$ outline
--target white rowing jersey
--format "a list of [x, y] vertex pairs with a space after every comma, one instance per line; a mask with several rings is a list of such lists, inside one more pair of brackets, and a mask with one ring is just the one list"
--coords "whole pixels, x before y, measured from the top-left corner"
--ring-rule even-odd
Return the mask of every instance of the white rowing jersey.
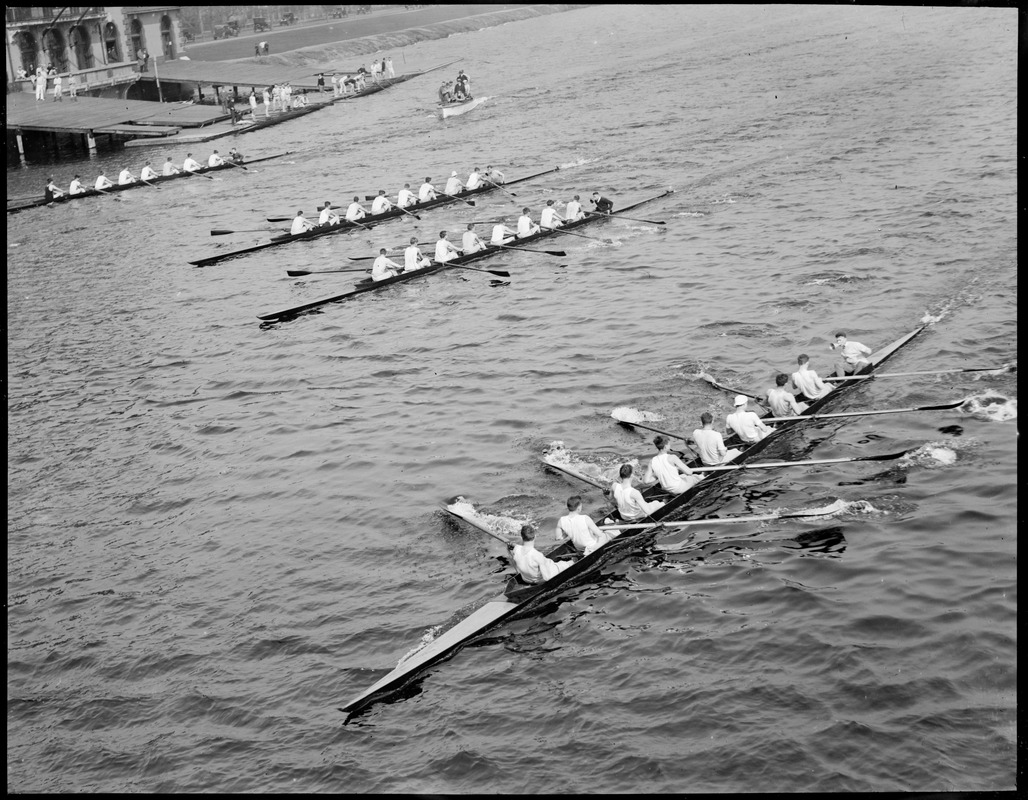
[[426, 260], [421, 253], [419, 248], [416, 244], [412, 244], [405, 249], [404, 254], [404, 265], [405, 271], [410, 271], [419, 269], [427, 265], [423, 263]]
[[411, 205], [416, 202], [416, 195], [408, 188], [402, 188], [398, 194], [397, 204], [401, 207], [406, 207]]
[[141, 171], [140, 179], [146, 181], [156, 179], [158, 176], [156, 172], [155, 172], [150, 165], [144, 165]]
[[674, 494], [680, 494], [695, 484], [699, 480], [698, 476], [686, 475], [681, 474], [672, 462], [672, 455], [668, 453], [660, 453], [651, 459], [647, 473], [647, 478], [655, 477], [665, 491]]
[[560, 220], [557, 218], [557, 214], [554, 208], [547, 206], [541, 213], [540, 226], [545, 228], [552, 229], [562, 224]]
[[793, 386], [801, 393], [808, 398], [813, 399], [819, 398], [831, 391], [832, 387], [825, 384], [813, 369], [801, 366], [797, 372], [792, 373], [791, 377]]
[[547, 557], [533, 546], [517, 545], [513, 548], [512, 555], [516, 568], [523, 579], [528, 583], [535, 584], [548, 580], [571, 566], [575, 562], [569, 561], [555, 562]]
[[504, 224], [498, 224], [493, 227], [491, 239], [491, 244], [503, 244], [507, 241], [507, 237], [512, 235]]
[[533, 223], [529, 215], [525, 214], [519, 218], [517, 228], [517, 235], [520, 237], [524, 237], [539, 232], [539, 227]]
[[578, 551], [588, 555], [602, 545], [606, 543], [607, 539], [602, 533], [598, 535], [593, 530], [594, 525], [589, 517], [580, 513], [573, 513], [560, 518], [557, 524], [557, 540], [561, 541], [570, 538]]
[[420, 187], [418, 194], [419, 200], [423, 202], [433, 199], [437, 196], [434, 187], [431, 183], [427, 182]]
[[110, 180], [105, 177], [104, 175], [100, 175], [96, 180], [94, 186], [95, 189], [104, 189], [109, 188], [113, 185]]
[[575, 200], [572, 200], [567, 203], [565, 217], [566, 221], [572, 221], [580, 219], [584, 217], [584, 212], [583, 214], [581, 203]]
[[361, 219], [366, 215], [366, 211], [359, 203], [355, 201], [348, 206], [345, 216], [348, 221], [353, 221]]
[[201, 164], [191, 157], [186, 157], [188, 158], [184, 161], [183, 170], [190, 172], [194, 172], [201, 169]]
[[72, 195], [82, 193], [86, 190], [82, 183], [77, 177], [71, 182], [68, 193]]
[[756, 413], [744, 410], [726, 416], [726, 426], [735, 432], [744, 442], [755, 443], [766, 437], [772, 431], [760, 419]]
[[294, 218], [291, 227], [291, 234], [295, 235], [301, 233], [302, 233], [311, 228], [311, 223], [302, 216], [299, 215]]
[[392, 204], [385, 195], [378, 195], [372, 203], [371, 213], [376, 215], [384, 213], [390, 209]]
[[326, 206], [321, 212], [319, 216], [319, 225], [323, 226], [329, 224], [336, 224], [339, 220], [338, 214], [330, 206]]
[[767, 397], [769, 407], [775, 417], [783, 417], [801, 414], [808, 406], [804, 403], [797, 403], [793, 394], [784, 388], [776, 387], [769, 391]]
[[400, 267], [389, 259], [384, 255], [379, 255], [374, 262], [372, 272], [372, 280], [379, 281], [385, 279], [400, 271]]
[[452, 246], [446, 239], [439, 239], [435, 246], [435, 262], [445, 262], [456, 257], [457, 255]]
[[618, 481], [613, 484], [612, 490], [621, 518], [631, 521], [650, 515], [664, 504], [659, 501], [645, 501], [640, 491], [634, 487], [628, 486]]
[[454, 195], [460, 192], [463, 186], [458, 177], [453, 176], [447, 180], [445, 187], [445, 193], [447, 194]]
[[130, 170], [126, 168], [120, 172], [118, 181], [119, 185], [127, 185], [135, 182], [135, 177], [131, 174]]
[[468, 230], [463, 233], [462, 238], [462, 248], [465, 254], [475, 252], [479, 250], [484, 249], [484, 245], [478, 236], [474, 231]]
[[162, 172], [163, 175], [168, 176], [175, 174], [179, 172], [178, 168], [174, 166], [172, 162], [169, 161], [164, 164]]
[[481, 174], [476, 171], [472, 171], [469, 176], [468, 180], [465, 187], [467, 190], [471, 190], [479, 188], [484, 185]]
[[220, 166], [224, 164], [224, 160], [221, 156], [216, 153], [212, 153], [209, 157], [208, 162], [208, 167]]
[[721, 464], [728, 460], [728, 450], [725, 445], [722, 435], [717, 431], [712, 429], [697, 429], [692, 432], [693, 443], [702, 463], [709, 466], [713, 466]]

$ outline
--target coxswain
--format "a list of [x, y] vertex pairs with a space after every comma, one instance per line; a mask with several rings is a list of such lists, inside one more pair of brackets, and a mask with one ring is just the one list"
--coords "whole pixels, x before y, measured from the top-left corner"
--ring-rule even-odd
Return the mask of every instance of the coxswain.
[[348, 207], [345, 215], [346, 221], [353, 222], [362, 219], [367, 215], [367, 212], [360, 203], [359, 196], [354, 196], [353, 201]]
[[95, 182], [94, 189], [100, 190], [112, 188], [113, 184], [105, 175], [103, 171], [101, 170], [99, 175]]
[[319, 227], [326, 227], [338, 225], [340, 221], [340, 217], [335, 211], [329, 201], [326, 201], [320, 212], [319, 219]]
[[[232, 163], [239, 164], [244, 164], [244, 156], [233, 146], [228, 153], [228, 158]], [[255, 95], [251, 91], [251, 96], [256, 99]]]
[[610, 214], [613, 209], [613, 202], [607, 198], [603, 196], [598, 192], [593, 192], [590, 202], [592, 203], [597, 213]]
[[75, 195], [84, 193], [86, 189], [81, 181], [80, 175], [76, 174], [71, 183], [69, 189], [69, 195]]
[[475, 223], [468, 223], [466, 230], [462, 236], [462, 249], [465, 255], [485, 249], [486, 245], [482, 242], [480, 238], [474, 231]]
[[445, 186], [444, 193], [448, 195], [456, 195], [464, 190], [464, 185], [460, 180], [456, 171], [453, 171]]
[[853, 374], [866, 365], [870, 363], [864, 356], [872, 354], [872, 350], [859, 342], [848, 340], [846, 332], [840, 331], [835, 334], [835, 341], [829, 345], [831, 350], [840, 350], [835, 375], [840, 378]]
[[624, 520], [631, 521], [650, 516], [665, 504], [660, 501], [646, 501], [639, 490], [632, 486], [633, 468], [631, 464], [624, 464], [620, 467], [619, 474], [620, 480], [613, 483], [611, 488], [620, 515]]
[[671, 439], [659, 434], [652, 440], [659, 453], [651, 459], [643, 478], [643, 483], [649, 483], [656, 479], [665, 491], [677, 495], [682, 493], [696, 484], [702, 476], [693, 472], [678, 456], [670, 452]]
[[782, 372], [775, 377], [776, 386], [767, 393], [768, 406], [775, 417], [784, 417], [802, 414], [808, 407], [806, 403], [797, 402], [795, 395], [785, 387], [789, 380], [789, 376]]
[[121, 185], [128, 185], [136, 182], [138, 180], [127, 167], [119, 173], [118, 184]]
[[151, 167], [151, 162], [147, 161], [141, 171], [140, 178], [141, 181], [152, 181], [159, 177], [155, 170]]
[[796, 391], [797, 400], [810, 402], [829, 393], [834, 388], [826, 384], [818, 375], [816, 371], [809, 367], [809, 355], [801, 354], [797, 357], [798, 369], [791, 376], [792, 384]]
[[540, 224], [540, 228], [553, 229], [559, 227], [566, 221], [558, 214], [554, 205], [554, 200], [547, 200], [546, 206], [541, 213]]
[[493, 226], [490, 244], [495, 245], [507, 244], [515, 239], [517, 235], [516, 231], [509, 228], [502, 222]]
[[556, 528], [556, 540], [561, 543], [570, 539], [578, 551], [588, 555], [614, 537], [616, 532], [602, 532], [589, 517], [582, 513], [582, 498], [578, 495], [574, 495], [568, 498], [566, 505], [569, 513], [558, 520]]
[[417, 201], [417, 197], [411, 189], [409, 183], [405, 183], [403, 188], [398, 193], [397, 205], [401, 208], [405, 208], [415, 204]]
[[735, 433], [743, 442], [750, 443], [758, 442], [773, 432], [773, 428], [766, 425], [756, 413], [747, 410], [748, 398], [744, 395], [736, 395], [734, 404], [736, 409], [734, 413], [726, 416], [726, 427]]
[[436, 199], [437, 194], [435, 189], [431, 182], [431, 178], [426, 176], [425, 181], [419, 189], [418, 196], [420, 202], [424, 202]]
[[490, 165], [487, 165], [484, 175], [486, 182], [495, 185], [505, 183], [504, 173]]
[[44, 191], [44, 198], [47, 203], [51, 202], [56, 198], [62, 197], [65, 194], [56, 184], [52, 175], [49, 179]]
[[371, 211], [371, 215], [379, 215], [385, 213], [393, 208], [393, 205], [386, 195], [385, 190], [379, 190], [378, 195], [372, 202]]
[[568, 222], [572, 222], [585, 218], [585, 213], [582, 208], [580, 200], [580, 196], [576, 194], [571, 201], [567, 203], [565, 214], [565, 220]]
[[408, 272], [417, 270], [431, 265], [431, 261], [421, 253], [418, 243], [417, 237], [411, 237], [410, 244], [404, 251], [404, 271]]
[[372, 279], [375, 281], [380, 281], [400, 274], [404, 268], [387, 257], [387, 248], [380, 248], [379, 252], [379, 256], [375, 259], [372, 270]]
[[703, 464], [709, 466], [715, 466], [729, 462], [739, 455], [741, 451], [737, 449], [728, 449], [725, 445], [721, 433], [713, 429], [713, 415], [708, 412], [703, 412], [700, 417], [702, 428], [694, 430], [692, 434], [693, 446]]
[[573, 565], [573, 561], [567, 560], [556, 562], [550, 559], [544, 554], [535, 548], [535, 532], [531, 525], [522, 525], [521, 532], [522, 544], [513, 546], [511, 551], [514, 564], [522, 580], [530, 584], [537, 584], [551, 579]]
[[524, 206], [522, 215], [519, 219], [517, 225], [517, 237], [522, 238], [538, 233], [540, 230], [539, 226], [533, 222], [530, 216], [530, 209]]
[[447, 231], [444, 230], [439, 233], [439, 239], [436, 243], [435, 248], [435, 262], [440, 263], [444, 263], [457, 257], [461, 254], [461, 251], [450, 242], [447, 238]]
[[193, 158], [191, 153], [187, 153], [187, 157], [184, 162], [183, 166], [183, 170], [191, 173], [196, 172], [202, 168], [202, 165]]
[[173, 164], [172, 157], [168, 156], [162, 169], [162, 173], [164, 176], [168, 176], [181, 173], [178, 167]]
[[208, 167], [216, 167], [221, 166], [225, 164], [225, 160], [220, 156], [216, 148], [209, 157], [208, 162]]
[[297, 235], [313, 229], [315, 226], [305, 218], [302, 210], [299, 210], [292, 222], [290, 232], [293, 235]]
[[485, 183], [477, 166], [473, 168], [465, 185], [465, 189], [468, 191], [474, 190], [482, 187]]

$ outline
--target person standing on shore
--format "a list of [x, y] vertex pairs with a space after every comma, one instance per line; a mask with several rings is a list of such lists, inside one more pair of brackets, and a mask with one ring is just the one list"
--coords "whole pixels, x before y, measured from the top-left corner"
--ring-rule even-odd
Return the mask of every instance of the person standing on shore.
[[258, 101], [256, 93], [255, 88], [252, 88], [248, 98], [251, 111], [251, 115], [254, 120], [256, 120], [256, 115], [257, 111]]
[[395, 78], [395, 74], [393, 65], [391, 57], [387, 56], [385, 60], [385, 68], [387, 77], [391, 79]]
[[45, 100], [45, 94], [47, 86], [47, 77], [43, 67], [41, 65], [36, 68], [35, 91], [35, 98], [37, 101], [41, 100]]
[[62, 78], [60, 74], [54, 76], [53, 93], [54, 102], [63, 100], [62, 93]]
[[76, 74], [73, 72], [69, 74], [68, 83], [69, 95], [73, 101], [77, 101], [78, 78]]

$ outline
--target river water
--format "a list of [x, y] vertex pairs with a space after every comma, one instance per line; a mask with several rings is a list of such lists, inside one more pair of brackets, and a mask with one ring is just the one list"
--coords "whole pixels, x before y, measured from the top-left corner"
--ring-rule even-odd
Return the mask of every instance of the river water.
[[[721, 422], [732, 401], [698, 376], [761, 392], [804, 351], [824, 375], [835, 329], [877, 349], [928, 320], [933, 324], [889, 364], [893, 372], [1016, 365], [1016, 13], [1013, 9], [811, 6], [611, 6], [583, 9], [411, 45], [393, 58], [401, 72], [462, 56], [475, 93], [492, 98], [469, 115], [441, 122], [433, 118], [433, 75], [237, 140], [248, 156], [298, 150], [289, 160], [238, 173], [8, 218], [8, 790], [40, 792], [705, 792], [1014, 789], [1016, 756], [1016, 370], [875, 380], [832, 409], [899, 408], [971, 399], [959, 410], [848, 418], [807, 428], [767, 452], [773, 458], [837, 458], [916, 450], [901, 460], [750, 471], [727, 483], [713, 510], [724, 516], [844, 503], [832, 519], [710, 526], [691, 547], [683, 532], [636, 551], [528, 619], [509, 625], [430, 671], [414, 692], [349, 721], [337, 710], [450, 620], [500, 590], [504, 547], [438, 511], [456, 494], [501, 523], [536, 522], [545, 545], [571, 492], [598, 511], [603, 496], [539, 465], [550, 450], [594, 470], [650, 455], [649, 434], [616, 426], [610, 411], [625, 407], [670, 430], [690, 432], [705, 409]], [[255, 315], [345, 290], [352, 275], [288, 279], [284, 270], [337, 267], [412, 235], [412, 221], [268, 251], [198, 270], [186, 262], [262, 239], [261, 232], [211, 239], [208, 229], [260, 230], [264, 219], [411, 183], [488, 162], [514, 177], [562, 164], [562, 172], [467, 206], [428, 212], [415, 232], [432, 242], [438, 231], [599, 189], [621, 205], [677, 189], [633, 215], [668, 225], [615, 220], [557, 240], [566, 259], [519, 252], [478, 266], [511, 271], [508, 286], [472, 271], [450, 271], [265, 328]], [[43, 185], [39, 167], [7, 172], [9, 197]], [[101, 157], [109, 172], [147, 156], [128, 150]]]

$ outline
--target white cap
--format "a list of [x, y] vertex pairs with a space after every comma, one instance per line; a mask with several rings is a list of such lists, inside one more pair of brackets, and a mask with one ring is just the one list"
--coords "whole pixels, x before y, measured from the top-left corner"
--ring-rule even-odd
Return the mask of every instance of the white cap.
[[457, 173], [458, 174], [456, 171], [452, 171], [451, 173], [451, 177], [457, 177]]
[[738, 394], [735, 398], [734, 405], [739, 406], [746, 405], [748, 401], [747, 397]]

